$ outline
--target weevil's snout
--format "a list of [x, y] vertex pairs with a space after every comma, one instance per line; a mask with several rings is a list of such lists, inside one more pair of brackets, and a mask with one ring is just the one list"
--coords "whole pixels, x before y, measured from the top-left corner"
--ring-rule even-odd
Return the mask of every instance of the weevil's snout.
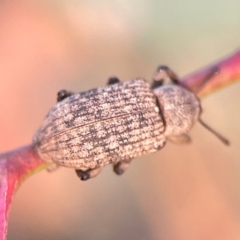
[[160, 106], [162, 116], [165, 122], [165, 137], [172, 136], [177, 136], [188, 132], [193, 126], [198, 119], [201, 113], [201, 107], [200, 102], [196, 96], [192, 93], [185, 89], [179, 86], [175, 85], [165, 85], [167, 86], [156, 87], [153, 91], [157, 99]]

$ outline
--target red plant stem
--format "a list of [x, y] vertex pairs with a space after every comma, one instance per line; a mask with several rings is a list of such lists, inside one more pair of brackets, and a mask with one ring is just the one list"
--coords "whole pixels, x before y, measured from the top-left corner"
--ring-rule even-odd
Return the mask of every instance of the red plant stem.
[[182, 78], [181, 85], [185, 86], [195, 92], [195, 91], [199, 85], [200, 86], [205, 76], [216, 66], [219, 70], [219, 74], [216, 75], [209, 80], [206, 84], [203, 89], [198, 95], [202, 97], [228, 85], [229, 85], [240, 79], [240, 50], [237, 51], [237, 52], [221, 60], [191, 74], [187, 76]]
[[23, 180], [27, 178], [30, 175], [39, 170], [46, 167], [47, 164], [42, 161], [36, 154], [33, 149], [31, 145], [26, 146], [4, 154], [0, 155], [0, 211], [0, 239], [6, 239], [8, 220], [9, 208], [15, 191]]
[[[49, 165], [41, 160], [36, 154], [31, 144], [27, 146], [23, 147], [4, 154], [0, 154], [0, 239], [6, 240], [7, 227], [9, 210], [9, 208], [15, 191], [22, 181], [32, 174], [40, 170], [45, 168]], [[218, 67], [220, 71], [218, 75], [216, 75], [209, 80], [202, 90], [199, 95], [202, 96], [210, 93], [216, 90], [232, 83], [240, 79], [240, 50], [234, 54], [224, 59], [205, 68], [192, 74], [182, 78], [181, 85], [186, 87], [194, 92], [200, 86], [203, 81], [205, 76], [209, 74], [213, 67]]]

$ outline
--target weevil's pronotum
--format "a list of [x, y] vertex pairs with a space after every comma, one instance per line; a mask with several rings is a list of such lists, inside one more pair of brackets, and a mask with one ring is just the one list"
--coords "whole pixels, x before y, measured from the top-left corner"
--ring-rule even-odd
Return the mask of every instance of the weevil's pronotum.
[[[107, 86], [101, 87], [84, 92], [76, 93], [64, 90], [60, 91], [57, 96], [58, 103], [51, 109], [45, 118], [43, 123], [34, 136], [33, 143], [36, 151], [42, 159], [48, 162], [52, 162], [58, 165], [76, 169], [77, 174], [81, 180], [85, 180], [95, 177], [102, 169], [106, 164], [113, 164], [114, 171], [118, 174], [122, 174], [127, 168], [133, 158], [146, 154], [155, 152], [163, 148], [167, 140], [177, 143], [187, 143], [191, 141], [188, 133], [196, 122], [198, 121], [226, 144], [230, 144], [226, 139], [203, 122], [200, 118], [202, 110], [200, 101], [194, 93], [179, 85], [179, 81], [175, 73], [165, 66], [160, 66], [153, 76], [153, 81], [151, 87], [144, 79], [136, 79], [124, 82], [121, 82], [115, 77], [109, 79]], [[217, 71], [216, 67], [208, 74], [202, 82], [204, 83], [212, 77]], [[169, 78], [174, 84], [168, 85], [165, 84]], [[203, 85], [200, 85], [197, 91], [201, 89]]]

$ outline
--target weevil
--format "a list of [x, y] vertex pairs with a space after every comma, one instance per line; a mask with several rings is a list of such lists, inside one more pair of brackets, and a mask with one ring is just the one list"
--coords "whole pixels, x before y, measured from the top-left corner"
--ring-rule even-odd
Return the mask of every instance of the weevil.
[[[200, 117], [202, 112], [201, 103], [196, 94], [179, 85], [179, 80], [176, 74], [166, 66], [160, 66], [154, 73], [151, 86], [143, 79], [139, 78], [124, 82], [115, 77], [109, 78], [107, 86], [97, 88], [84, 92], [76, 93], [65, 90], [61, 90], [57, 95], [57, 99], [58, 103], [49, 111], [41, 126], [35, 134], [33, 140], [33, 145], [37, 153], [44, 161], [54, 163], [58, 166], [63, 166], [75, 169], [78, 176], [81, 180], [86, 180], [97, 176], [104, 166], [112, 163], [114, 172], [119, 175], [125, 171], [135, 157], [155, 152], [163, 148], [167, 141], [183, 144], [191, 142], [191, 138], [188, 134], [194, 124], [198, 121], [205, 127], [218, 137], [227, 146], [230, 142], [202, 121]], [[213, 68], [205, 77], [202, 84], [196, 92], [200, 90], [206, 82], [218, 72], [218, 68]], [[171, 84], [167, 84], [170, 80]]]

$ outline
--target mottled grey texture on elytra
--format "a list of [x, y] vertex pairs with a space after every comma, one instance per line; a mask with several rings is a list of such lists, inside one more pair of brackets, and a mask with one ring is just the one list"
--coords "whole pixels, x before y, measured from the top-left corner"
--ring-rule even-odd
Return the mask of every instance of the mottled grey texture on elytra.
[[142, 79], [136, 79], [130, 81], [106, 86], [79, 93], [74, 94], [55, 105], [48, 113], [42, 125], [36, 133], [33, 142], [37, 152], [43, 160], [56, 163], [63, 166], [85, 170], [103, 166], [107, 164], [113, 163], [134, 158], [141, 155], [154, 152], [160, 149], [164, 146], [166, 140], [164, 134], [165, 127], [162, 119], [156, 106], [156, 98], [149, 86], [149, 84]]

